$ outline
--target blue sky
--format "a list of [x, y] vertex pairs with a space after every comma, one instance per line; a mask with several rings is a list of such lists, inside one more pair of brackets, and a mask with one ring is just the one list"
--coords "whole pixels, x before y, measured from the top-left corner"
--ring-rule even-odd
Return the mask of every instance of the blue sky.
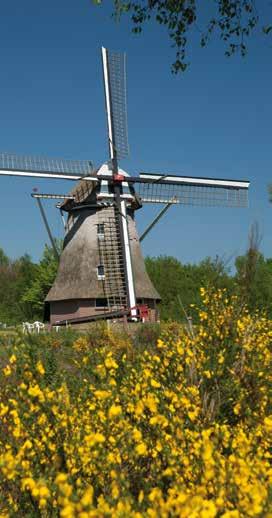
[[[106, 120], [105, 116], [100, 51], [101, 46], [127, 52], [129, 137], [131, 157], [122, 164], [130, 174], [137, 174], [140, 170], [222, 178], [247, 179], [251, 181], [249, 209], [231, 209], [173, 207], [145, 240], [143, 247], [144, 253], [154, 256], [161, 254], [174, 255], [183, 262], [195, 262], [207, 256], [219, 256], [228, 259], [245, 251], [249, 227], [253, 222], [258, 221], [262, 238], [261, 248], [265, 256], [272, 256], [272, 206], [268, 204], [267, 184], [272, 181], [272, 141], [271, 136], [272, 114], [272, 38], [257, 35], [250, 41], [248, 57], [225, 59], [221, 43], [215, 39], [205, 51], [200, 49], [194, 36], [189, 50], [191, 65], [187, 73], [176, 76], [171, 74], [170, 67], [174, 54], [163, 28], [151, 24], [141, 36], [132, 35], [127, 18], [117, 25], [110, 17], [109, 1], [106, 8], [95, 8], [89, 0], [49, 0], [42, 2], [31, 0], [10, 0], [1, 6], [0, 37], [1, 78], [0, 85], [0, 151], [68, 158], [91, 159], [97, 166], [107, 159]], [[35, 261], [40, 257], [47, 238], [37, 207], [29, 195], [33, 187], [38, 187], [41, 192], [67, 192], [72, 186], [70, 182], [0, 177], [1, 191], [0, 219], [0, 245], [13, 259], [28, 251]], [[55, 236], [62, 236], [62, 222], [52, 202], [44, 202]], [[157, 207], [138, 211], [138, 226], [140, 233], [157, 211]], [[267, 12], [267, 20], [272, 20], [271, 12]]]

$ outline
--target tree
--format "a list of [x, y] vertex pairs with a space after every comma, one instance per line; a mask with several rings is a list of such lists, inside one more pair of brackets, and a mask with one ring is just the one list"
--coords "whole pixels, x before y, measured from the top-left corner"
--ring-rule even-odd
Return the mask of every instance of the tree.
[[246, 304], [250, 311], [258, 310], [265, 311], [270, 318], [272, 318], [272, 259], [265, 259], [259, 250], [261, 239], [257, 223], [254, 223], [251, 227], [249, 235], [249, 242], [248, 249], [245, 255], [236, 258], [236, 271], [237, 269], [236, 279], [238, 286], [238, 291], [241, 304]]
[[201, 303], [200, 290], [201, 287], [212, 289], [226, 288], [229, 295], [234, 291], [234, 278], [230, 276], [225, 264], [218, 257], [213, 260], [210, 258], [206, 258], [198, 264], [183, 264], [175, 258], [170, 256], [160, 256], [156, 258], [147, 257], [145, 262], [148, 274], [161, 296], [162, 300], [160, 308], [161, 317], [164, 321], [168, 319], [179, 321], [185, 320], [186, 315], [190, 317], [192, 312], [191, 303], [199, 307]]
[[0, 248], [0, 267], [5, 266], [7, 266], [9, 263], [9, 259], [4, 252], [2, 248]]
[[237, 275], [237, 281], [240, 289], [239, 292], [239, 298], [241, 305], [245, 303], [251, 312], [257, 310], [265, 312], [269, 318], [272, 318], [272, 259], [265, 259], [261, 253], [260, 253], [257, 258], [255, 266], [254, 274], [250, 285], [248, 285], [248, 292], [243, 285], [245, 271], [248, 258], [247, 254], [241, 257], [238, 257], [236, 261]]
[[161, 256], [156, 258], [152, 257], [147, 257], [145, 261], [147, 271], [151, 279], [158, 291], [162, 299], [160, 307], [161, 319], [181, 320], [183, 316], [180, 309], [177, 298], [180, 293], [183, 297], [182, 283], [184, 278], [184, 273], [182, 265], [178, 260], [173, 257], [165, 256]]
[[254, 301], [255, 281], [257, 272], [260, 262], [263, 258], [261, 255], [259, 250], [261, 239], [259, 232], [258, 224], [254, 223], [250, 228], [248, 249], [245, 255], [236, 258], [236, 262], [237, 278], [240, 294], [244, 303], [246, 303], [252, 310], [254, 306]]
[[[187, 44], [192, 36], [192, 29], [196, 30], [199, 35], [200, 45], [205, 47], [212, 35], [217, 32], [226, 45], [225, 55], [230, 56], [239, 51], [243, 57], [247, 52], [246, 40], [260, 23], [260, 18], [254, 0], [216, 0], [212, 2], [206, 2], [206, 10], [203, 6], [203, 2], [195, 0], [140, 0], [134, 1], [112, 0], [114, 17], [118, 19], [125, 14], [130, 15], [133, 33], [140, 33], [147, 22], [153, 19], [159, 24], [166, 27], [172, 46], [176, 51], [176, 59], [172, 66], [173, 72], [184, 71], [188, 65], [187, 58]], [[272, 28], [270, 25], [263, 28], [264, 34], [269, 34]], [[96, 4], [105, 4], [105, 0], [92, 0]]]
[[29, 305], [22, 301], [23, 294], [32, 280], [36, 267], [32, 262], [30, 257], [26, 255], [14, 261], [10, 259], [4, 254], [3, 250], [0, 250], [0, 321], [10, 324], [15, 324], [32, 317], [32, 311]]
[[32, 320], [34, 316], [33, 309], [31, 305], [23, 298], [25, 292], [29, 287], [33, 281], [35, 277], [37, 269], [37, 265], [32, 262], [31, 257], [27, 254], [26, 254], [14, 262], [14, 267], [17, 273], [14, 289], [16, 301], [14, 305], [16, 321], [28, 320]]
[[[33, 263], [30, 256], [27, 254], [15, 260], [11, 260], [0, 248], [0, 322], [10, 324], [8, 325], [20, 324], [22, 321], [38, 319], [43, 319], [44, 298], [52, 285], [56, 275], [58, 264], [53, 249], [46, 246], [41, 260], [38, 265]], [[62, 246], [62, 241], [55, 241], [59, 252]]]
[[[58, 263], [54, 250], [47, 245], [46, 244], [41, 261], [36, 267], [35, 274], [28, 288], [25, 292], [22, 298], [23, 302], [30, 304], [32, 308], [35, 318], [43, 319], [44, 307], [44, 300], [55, 279], [57, 273]], [[56, 242], [57, 248], [60, 252], [63, 243], [60, 241]]]

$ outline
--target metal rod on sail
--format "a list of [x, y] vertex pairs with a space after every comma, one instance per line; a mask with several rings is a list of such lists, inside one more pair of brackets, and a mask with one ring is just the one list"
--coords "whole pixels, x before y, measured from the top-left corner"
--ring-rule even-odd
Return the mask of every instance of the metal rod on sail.
[[37, 203], [43, 220], [44, 224], [46, 228], [47, 233], [53, 249], [54, 254], [57, 260], [59, 260], [59, 254], [56, 246], [55, 241], [51, 232], [51, 231], [45, 212], [40, 198], [36, 198]]
[[157, 215], [153, 220], [148, 226], [142, 234], [139, 239], [140, 242], [144, 240], [144, 239], [151, 230], [166, 212], [172, 205], [171, 201], [170, 203], [166, 204], [163, 208]]
[[62, 209], [60, 207], [59, 211], [60, 209], [60, 213], [64, 229], [66, 232], [66, 223], [63, 213]]

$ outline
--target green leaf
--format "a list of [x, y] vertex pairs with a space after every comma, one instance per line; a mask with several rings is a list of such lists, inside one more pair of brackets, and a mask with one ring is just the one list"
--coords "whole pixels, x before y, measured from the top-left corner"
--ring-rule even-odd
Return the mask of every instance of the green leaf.
[[269, 34], [272, 30], [272, 26], [270, 25], [271, 26], [267, 26], [263, 27], [263, 30], [264, 34]]

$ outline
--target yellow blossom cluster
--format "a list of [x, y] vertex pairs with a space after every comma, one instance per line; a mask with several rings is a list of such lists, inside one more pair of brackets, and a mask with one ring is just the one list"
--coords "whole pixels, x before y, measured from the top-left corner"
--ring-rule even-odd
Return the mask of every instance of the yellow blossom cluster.
[[95, 518], [111, 517], [128, 518], [155, 518], [159, 517], [212, 518], [272, 517], [272, 461], [271, 356], [272, 322], [243, 310], [235, 299], [227, 300], [224, 291], [211, 294], [202, 289], [203, 306], [199, 310], [200, 324], [189, 328], [170, 324], [164, 327], [156, 345], [132, 350], [127, 341], [113, 347], [113, 339], [97, 346], [88, 341], [88, 335], [78, 336], [69, 344], [65, 335], [57, 348], [46, 336], [29, 339], [19, 337], [9, 344], [3, 344], [7, 358], [2, 355], [0, 390], [0, 517], [24, 516], [28, 517]]

